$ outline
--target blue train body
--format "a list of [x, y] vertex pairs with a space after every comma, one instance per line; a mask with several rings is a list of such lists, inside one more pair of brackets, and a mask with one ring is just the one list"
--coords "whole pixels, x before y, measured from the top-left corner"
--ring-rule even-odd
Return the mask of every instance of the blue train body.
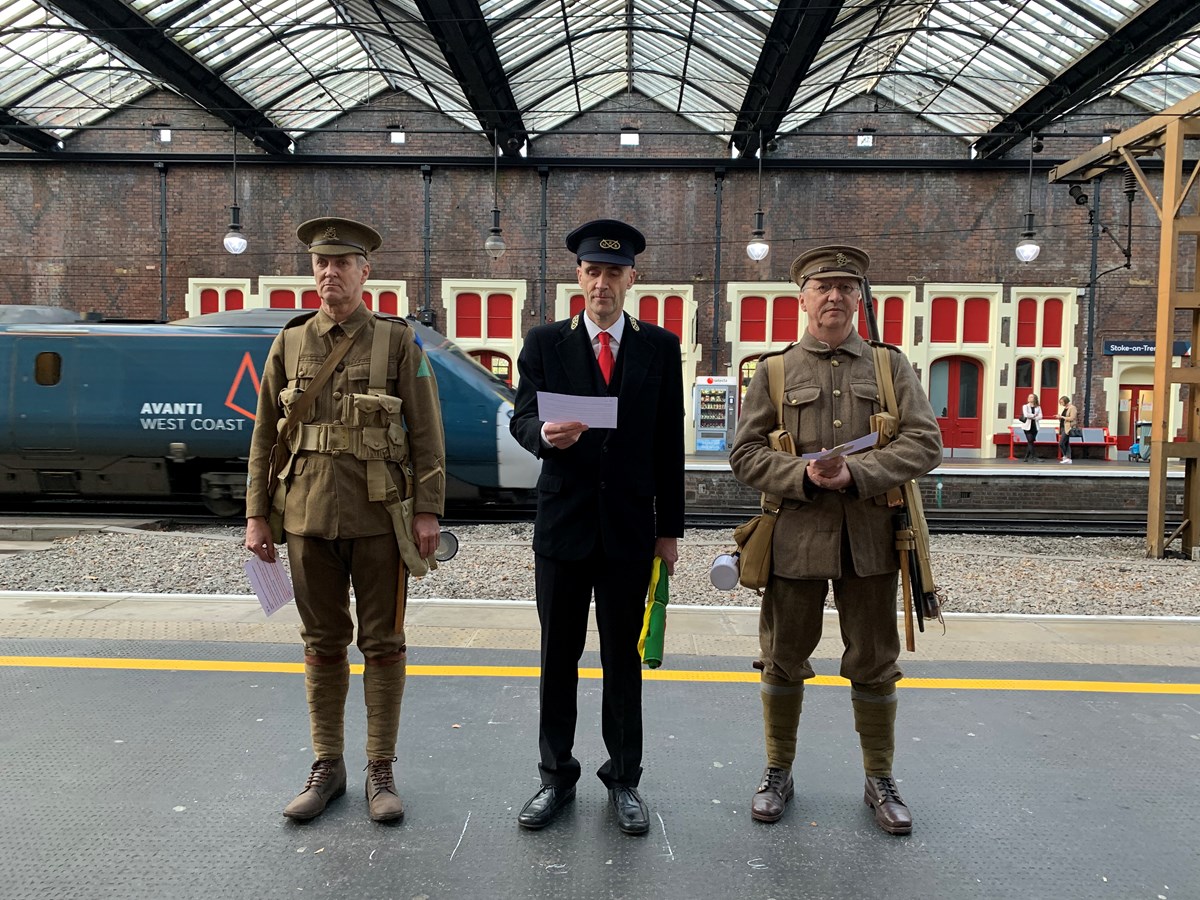
[[[244, 499], [245, 465], [257, 402], [259, 375], [275, 334], [295, 312], [277, 310], [247, 310], [200, 317], [166, 325], [70, 324], [0, 324], [0, 495], [128, 497], [141, 496], [201, 497], [217, 513], [237, 515]], [[507, 432], [515, 393], [438, 333], [410, 320], [424, 345], [437, 378], [446, 436], [449, 498], [460, 500], [504, 501], [523, 498], [535, 486], [539, 465]]]

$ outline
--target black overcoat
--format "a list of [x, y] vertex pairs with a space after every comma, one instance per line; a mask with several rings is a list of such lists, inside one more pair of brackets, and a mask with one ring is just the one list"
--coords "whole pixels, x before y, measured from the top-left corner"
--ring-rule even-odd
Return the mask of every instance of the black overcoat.
[[683, 533], [684, 507], [683, 385], [679, 338], [665, 329], [639, 321], [626, 315], [612, 387], [618, 397], [617, 429], [588, 429], [572, 447], [561, 450], [543, 444], [536, 395], [538, 391], [594, 396], [608, 395], [582, 316], [534, 327], [527, 335], [518, 362], [520, 378], [510, 431], [527, 450], [542, 459], [533, 547], [536, 554], [562, 560], [585, 559], [599, 544], [604, 556], [615, 559], [651, 559], [656, 537], [680, 537]]

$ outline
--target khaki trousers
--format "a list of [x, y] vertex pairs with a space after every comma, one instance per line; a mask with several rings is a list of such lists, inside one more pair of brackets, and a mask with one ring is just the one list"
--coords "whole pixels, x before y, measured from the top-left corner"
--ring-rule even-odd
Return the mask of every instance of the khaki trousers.
[[[843, 577], [832, 581], [834, 601], [838, 611], [842, 639], [845, 649], [841, 659], [840, 674], [851, 682], [872, 686], [894, 683], [903, 676], [896, 662], [901, 651], [897, 623], [897, 598], [898, 572], [866, 577], [853, 575], [852, 563], [847, 552], [843, 560]], [[765, 590], [760, 615], [759, 633], [764, 676], [770, 676], [782, 683], [800, 682], [815, 676], [809, 660], [821, 637], [824, 605], [830, 582], [823, 579], [789, 579], [772, 576]]]
[[395, 536], [391, 533], [351, 539], [325, 539], [289, 534], [287, 538], [288, 552], [306, 657], [343, 657], [346, 649], [354, 639], [354, 621], [350, 613], [349, 596], [350, 585], [354, 588], [358, 626], [357, 646], [368, 661], [392, 657], [405, 651], [405, 634], [395, 632], [397, 589], [401, 561]]

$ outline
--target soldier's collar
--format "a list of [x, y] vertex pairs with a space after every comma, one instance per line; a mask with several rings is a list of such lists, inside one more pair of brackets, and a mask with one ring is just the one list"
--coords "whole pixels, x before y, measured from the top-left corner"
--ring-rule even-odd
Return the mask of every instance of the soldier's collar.
[[[349, 317], [339, 325], [347, 336], [353, 336], [365, 323], [374, 316], [364, 303], [359, 305]], [[324, 337], [337, 324], [323, 309], [319, 309], [314, 319], [315, 327], [318, 335]]]
[[829, 356], [836, 352], [843, 352], [848, 355], [861, 357], [865, 351], [866, 344], [855, 329], [836, 349], [830, 347], [827, 343], [820, 340], [806, 330], [799, 341], [800, 346], [807, 351], [824, 356]]

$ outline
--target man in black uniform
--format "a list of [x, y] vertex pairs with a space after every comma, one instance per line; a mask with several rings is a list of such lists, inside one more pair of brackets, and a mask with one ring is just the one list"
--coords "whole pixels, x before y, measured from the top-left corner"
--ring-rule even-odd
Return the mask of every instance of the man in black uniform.
[[[683, 394], [680, 344], [676, 335], [623, 313], [624, 297], [636, 278], [635, 255], [646, 247], [642, 234], [622, 221], [597, 220], [578, 227], [565, 241], [578, 260], [577, 277], [585, 297], [585, 312], [567, 320], [535, 327], [528, 333], [519, 360], [520, 379], [511, 432], [524, 447], [542, 459], [534, 537], [536, 597], [541, 625], [541, 665], [539, 733], [541, 788], [522, 810], [517, 822], [530, 830], [545, 827], [574, 796], [581, 768], [572, 752], [577, 714], [578, 662], [583, 651], [591, 596], [594, 590], [603, 670], [602, 732], [609, 757], [596, 774], [607, 785], [621, 831], [638, 835], [649, 830], [648, 810], [637, 790], [642, 768], [641, 668], [637, 646], [653, 559], [661, 556], [670, 574], [678, 557], [677, 541], [683, 532]], [[538, 391], [585, 396], [616, 396], [619, 410], [616, 429], [590, 429], [581, 422], [546, 422], [538, 415]]]

